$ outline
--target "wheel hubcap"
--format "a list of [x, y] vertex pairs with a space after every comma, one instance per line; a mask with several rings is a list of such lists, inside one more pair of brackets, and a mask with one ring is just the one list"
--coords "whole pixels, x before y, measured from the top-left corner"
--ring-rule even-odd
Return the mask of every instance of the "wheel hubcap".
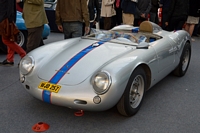
[[144, 92], [144, 80], [142, 76], [140, 75], [139, 75], [134, 78], [136, 79], [134, 79], [130, 89], [129, 98], [130, 104], [132, 108], [136, 108], [140, 103], [142, 99]]
[[182, 71], [185, 71], [187, 68], [189, 61], [190, 56], [190, 52], [189, 49], [187, 49], [184, 55], [182, 63]]
[[24, 43], [25, 38], [22, 32], [20, 31], [18, 36], [17, 37], [17, 43], [21, 48]]

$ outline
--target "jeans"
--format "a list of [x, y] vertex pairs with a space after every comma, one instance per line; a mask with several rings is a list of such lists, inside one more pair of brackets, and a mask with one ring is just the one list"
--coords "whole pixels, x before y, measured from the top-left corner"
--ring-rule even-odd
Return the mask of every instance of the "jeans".
[[77, 21], [75, 22], [63, 22], [63, 26], [64, 38], [65, 39], [79, 37], [83, 36], [82, 35], [82, 22]]

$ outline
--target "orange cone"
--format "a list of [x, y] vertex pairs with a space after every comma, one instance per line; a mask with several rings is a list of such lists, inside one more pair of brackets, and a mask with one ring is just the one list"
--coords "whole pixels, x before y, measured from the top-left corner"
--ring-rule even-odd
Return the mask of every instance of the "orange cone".
[[76, 112], [73, 114], [76, 116], [83, 116], [84, 113], [83, 110], [81, 110]]
[[49, 129], [49, 125], [43, 122], [39, 122], [33, 126], [32, 129], [33, 131], [37, 132], [41, 132], [45, 131]]

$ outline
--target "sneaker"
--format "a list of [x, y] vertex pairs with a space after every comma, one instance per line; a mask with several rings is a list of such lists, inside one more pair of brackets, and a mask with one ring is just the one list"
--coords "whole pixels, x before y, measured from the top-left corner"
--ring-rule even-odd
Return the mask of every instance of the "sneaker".
[[14, 64], [14, 62], [9, 62], [6, 60], [2, 61], [4, 62], [0, 62], [0, 66], [13, 66]]

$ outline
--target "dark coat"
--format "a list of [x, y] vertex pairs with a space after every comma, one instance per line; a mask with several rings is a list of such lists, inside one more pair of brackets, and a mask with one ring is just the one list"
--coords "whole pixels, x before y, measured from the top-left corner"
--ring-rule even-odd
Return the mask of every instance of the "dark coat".
[[151, 0], [138, 0], [138, 3], [136, 5], [136, 12], [134, 17], [137, 19], [140, 18], [141, 14], [143, 14], [144, 13], [146, 18], [147, 18], [149, 13], [151, 9]]
[[151, 8], [150, 12], [155, 13], [159, 12], [158, 11], [159, 5], [159, 0], [151, 0]]
[[162, 4], [162, 12], [166, 12], [165, 13], [169, 11], [170, 6], [171, 2], [171, 0], [160, 0], [160, 4]]
[[[98, 22], [100, 17], [100, 9], [99, 5], [100, 5], [98, 0], [89, 0], [88, 7], [90, 20], [94, 20], [94, 18], [96, 22]], [[96, 18], [95, 16], [96, 13]]]
[[123, 11], [123, 13], [135, 14], [136, 7], [136, 3], [130, 0], [122, 0], [121, 5], [121, 7]]
[[16, 22], [16, 0], [0, 0], [0, 6], [1, 4], [0, 13], [0, 21], [1, 23], [4, 19], [8, 18], [9, 22], [13, 22], [12, 21]]
[[189, 11], [189, 0], [171, 0], [171, 2], [167, 18], [167, 22], [169, 22], [169, 19], [173, 17], [185, 17], [187, 20], [187, 18]]
[[200, 17], [200, 11], [197, 10], [200, 9], [200, 0], [190, 0], [189, 3], [189, 16], [198, 17]]

